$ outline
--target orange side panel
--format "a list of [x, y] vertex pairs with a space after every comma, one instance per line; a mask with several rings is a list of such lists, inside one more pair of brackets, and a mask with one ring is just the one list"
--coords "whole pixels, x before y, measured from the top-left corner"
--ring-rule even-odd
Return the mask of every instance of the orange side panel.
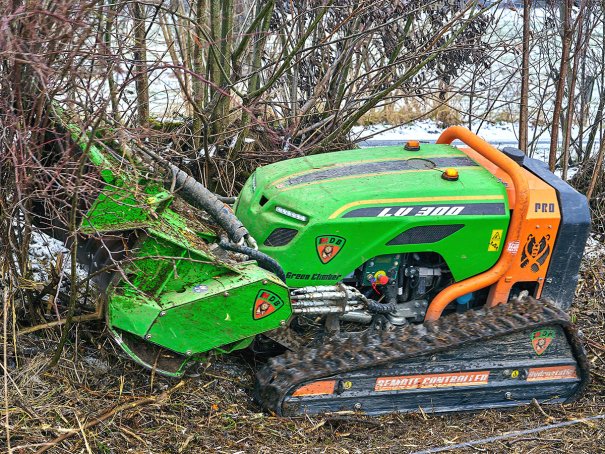
[[[561, 216], [555, 190], [529, 171], [523, 169], [530, 187], [530, 207], [524, 224], [515, 258], [509, 270], [504, 277], [491, 287], [488, 299], [488, 305], [492, 306], [500, 303], [504, 303], [508, 301], [511, 288], [516, 282], [538, 282], [536, 297], [540, 296], [560, 223]], [[513, 184], [509, 175], [470, 148], [459, 148], [465, 153], [484, 167], [506, 185], [510, 210], [514, 209], [515, 194]]]
[[299, 396], [318, 395], [329, 394], [333, 394], [335, 386], [335, 380], [330, 380], [328, 381], [320, 381], [309, 384], [302, 387], [296, 390], [293, 394], [294, 397]]

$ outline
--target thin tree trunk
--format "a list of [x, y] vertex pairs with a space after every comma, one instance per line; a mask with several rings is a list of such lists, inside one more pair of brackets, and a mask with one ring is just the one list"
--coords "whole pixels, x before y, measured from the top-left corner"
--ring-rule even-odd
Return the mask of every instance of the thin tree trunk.
[[[289, 121], [293, 124], [296, 123], [296, 119], [298, 115], [298, 95], [299, 73], [299, 65], [295, 63], [292, 74], [291, 97], [291, 109], [292, 120]], [[301, 20], [298, 20], [295, 27], [296, 33], [296, 39], [301, 35]], [[294, 17], [294, 10], [292, 13]]]
[[59, 344], [51, 361], [48, 365], [49, 369], [54, 367], [58, 362], [67, 339], [69, 330], [71, 326], [76, 303], [78, 286], [77, 271], [78, 224], [77, 223], [78, 216], [79, 194], [85, 168], [96, 131], [101, 120], [100, 116], [93, 127], [88, 138], [88, 142], [79, 159], [75, 182], [71, 199], [71, 210], [69, 224], [69, 232], [73, 239], [71, 254], [71, 275], [70, 298], [68, 312], [62, 334]]
[[[8, 356], [7, 347], [8, 332], [9, 304], [9, 300], [10, 300], [8, 288], [5, 287], [3, 291], [3, 364], [4, 388], [5, 410], [5, 419], [6, 439], [8, 452], [11, 452], [10, 435], [9, 413], [8, 384], [8, 377], [7, 360]], [[13, 324], [17, 322], [14, 319]]]
[[[170, 26], [166, 16], [159, 15], [159, 24], [165, 40], [172, 62], [175, 67], [173, 71], [181, 89], [185, 93], [189, 93], [188, 87], [185, 76], [187, 76], [187, 72], [181, 73], [180, 69], [176, 69], [181, 66], [181, 64], [176, 53], [175, 46], [176, 41], [173, 38], [170, 30]], [[187, 115], [192, 115], [195, 109], [191, 102], [186, 103]]]
[[530, 47], [529, 43], [530, 37], [530, 17], [532, 0], [525, 0], [524, 5], [523, 30], [523, 41], [521, 77], [521, 94], [519, 120], [519, 148], [525, 153], [527, 153], [528, 135], [528, 115], [529, 93], [529, 59]]
[[111, 34], [115, 18], [116, 4], [116, 0], [107, 0], [110, 7], [107, 13], [106, 23], [103, 36], [107, 54], [108, 54], [107, 63], [107, 77], [112, 108], [112, 114], [115, 121], [119, 123], [121, 122], [121, 117], [120, 117], [117, 93], [115, 89], [115, 83], [113, 65], [113, 61], [111, 57]]
[[597, 180], [600, 176], [601, 172], [600, 171], [602, 163], [605, 150], [605, 141], [602, 137], [601, 141], [597, 160], [592, 177], [590, 183], [589, 187], [586, 194], [587, 199], [589, 203]]
[[[223, 69], [230, 74], [229, 67], [231, 63], [233, 22], [234, 12], [234, 0], [222, 0], [222, 17], [220, 50], [221, 52], [220, 59], [220, 63]], [[225, 131], [227, 126], [230, 102], [230, 96], [220, 95], [220, 99], [215, 110], [214, 117], [215, 117], [214, 128], [215, 135], [221, 134]], [[225, 73], [221, 72], [220, 77], [220, 86], [224, 87], [230, 82], [227, 78]]]
[[556, 96], [554, 105], [553, 120], [551, 131], [551, 139], [549, 159], [549, 167], [551, 172], [554, 172], [556, 166], [557, 156], [558, 137], [561, 112], [564, 94], [564, 90], [566, 79], [566, 75], [569, 62], [569, 52], [571, 40], [571, 22], [570, 18], [571, 14], [572, 0], [565, 0], [564, 3], [563, 37], [561, 63]]
[[[251, 70], [252, 74], [248, 83], [248, 93], [256, 92], [260, 86], [260, 76], [259, 71], [261, 64], [261, 60], [266, 41], [274, 6], [274, 2], [271, 2], [272, 6], [268, 10], [264, 12], [260, 33], [256, 38], [253, 45]], [[236, 144], [231, 154], [230, 158], [235, 159], [244, 143], [249, 131], [249, 127], [252, 118], [249, 109], [243, 109], [241, 120], [241, 125], [243, 129], [239, 136]], [[254, 101], [253, 99], [245, 99], [243, 104], [247, 107], [251, 105]], [[262, 12], [260, 1], [257, 5], [257, 13], [257, 19]]]
[[[174, 28], [174, 40], [170, 28], [170, 23], [166, 21], [166, 29], [170, 38], [169, 42], [178, 44], [178, 49], [182, 60], [175, 65], [182, 66], [187, 69], [190, 69], [189, 58], [186, 43], [181, 38], [181, 30], [185, 29], [187, 25], [183, 18], [177, 18], [173, 13], [172, 18], [172, 25]], [[183, 77], [187, 93], [191, 93], [191, 79], [188, 72], [184, 70]], [[182, 14], [182, 3], [179, 1], [179, 14]], [[193, 106], [189, 107], [193, 110]]]
[[[210, 0], [210, 29], [211, 39], [214, 41], [209, 45], [217, 47], [220, 41], [221, 21], [221, 0]], [[211, 82], [219, 87], [220, 85], [221, 74], [219, 66], [220, 62], [216, 60], [215, 55], [219, 53], [209, 52], [209, 62]], [[211, 93], [214, 95], [216, 89], [211, 89]]]
[[147, 126], [149, 118], [149, 94], [148, 79], [146, 61], [146, 32], [144, 6], [138, 2], [134, 2], [132, 6], [135, 25], [134, 26], [135, 45], [134, 46], [134, 59], [136, 67], [136, 82], [137, 102], [138, 122], [139, 126]]
[[600, 98], [599, 105], [596, 112], [595, 119], [590, 131], [588, 140], [584, 155], [583, 164], [585, 166], [591, 156], [592, 150], [599, 125], [602, 124], [603, 111], [605, 107], [605, 94], [603, 89], [601, 86], [600, 94]]
[[563, 163], [562, 178], [565, 182], [567, 178], [569, 159], [569, 150], [574, 109], [573, 107], [575, 96], [575, 86], [579, 62], [579, 58], [582, 41], [583, 24], [582, 21], [582, 11], [580, 11], [580, 16], [578, 19], [579, 23], [574, 56], [574, 64], [572, 72], [571, 84], [568, 97], [567, 120], [566, 130], [564, 140], [564, 150]]
[[474, 73], [471, 82], [471, 86], [469, 100], [468, 124], [468, 129], [472, 131], [472, 115], [471, 113], [473, 109], [473, 95], [475, 88], [476, 73]]
[[[200, 30], [205, 24], [206, 0], [197, 0], [196, 7], [196, 15], [194, 33], [194, 41], [193, 60], [194, 72], [200, 76], [203, 72], [203, 56], [202, 39], [203, 35]], [[202, 121], [201, 117], [203, 108], [204, 88], [202, 81], [195, 76], [192, 80], [193, 84], [193, 98], [195, 103], [194, 110], [193, 132], [195, 147], [196, 150], [200, 148], [201, 138]]]
[[[586, 95], [586, 55], [588, 44], [588, 38], [582, 47], [582, 55], [580, 87], [581, 96], [580, 99], [579, 131], [578, 160], [581, 161], [583, 152], [584, 122], [585, 123]], [[590, 9], [588, 9], [586, 18], [587, 26], [589, 26], [590, 16]]]

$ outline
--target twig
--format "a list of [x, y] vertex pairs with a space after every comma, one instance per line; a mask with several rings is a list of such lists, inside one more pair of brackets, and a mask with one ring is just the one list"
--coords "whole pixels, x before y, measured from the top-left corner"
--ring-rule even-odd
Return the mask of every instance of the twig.
[[192, 435], [189, 435], [183, 444], [179, 449], [179, 452], [184, 452], [184, 451], [193, 438], [194, 440], [195, 434], [190, 434]]
[[219, 379], [231, 381], [237, 384], [243, 388], [244, 389], [249, 391], [250, 387], [239, 380], [227, 376], [221, 375], [215, 375], [207, 372], [203, 372], [203, 375], [217, 379]]
[[126, 396], [118, 395], [110, 393], [103, 393], [96, 391], [90, 389], [83, 385], [69, 381], [67, 378], [58, 376], [46, 372], [42, 375], [65, 381], [64, 382], [71, 386], [75, 388], [80, 388], [94, 395], [101, 396], [105, 398], [110, 397], [122, 398], [127, 399], [143, 399], [142, 397], [132, 396]]
[[596, 376], [604, 380], [605, 380], [605, 376], [596, 372], [593, 370], [590, 371], [591, 375], [592, 375]]
[[369, 425], [381, 428], [382, 424], [376, 421], [361, 419], [357, 418], [343, 417], [333, 417], [325, 419], [326, 423], [360, 423]]
[[508, 445], [512, 445], [519, 442], [530, 441], [562, 441], [562, 439], [548, 439], [537, 437], [529, 437], [525, 438], [518, 438], [518, 439], [507, 442]]
[[85, 434], [85, 431], [76, 412], [75, 413], [76, 421], [77, 421], [80, 431], [84, 440], [84, 441], [88, 454], [92, 454], [88, 441]]
[[[37, 331], [43, 329], [61, 325], [66, 323], [67, 319], [60, 319], [60, 320], [38, 325], [33, 327], [26, 328], [21, 330], [17, 333], [18, 335], [25, 334]], [[103, 318], [102, 314], [100, 313], [102, 310], [102, 305], [100, 305], [100, 310], [92, 314], [88, 314], [80, 316], [76, 316], [72, 318], [72, 323], [81, 322], [99, 320]]]
[[532, 405], [538, 409], [540, 413], [548, 419], [550, 420], [555, 418], [553, 418], [544, 412], [544, 411], [538, 402], [534, 397], [532, 400]]
[[8, 394], [8, 375], [9, 375], [7, 367], [7, 337], [8, 329], [7, 331], [8, 313], [8, 289], [5, 287], [3, 295], [3, 311], [4, 315], [3, 320], [3, 349], [4, 389], [5, 411], [5, 418], [6, 436], [8, 452], [11, 452], [10, 439], [9, 411]]
[[127, 429], [120, 425], [116, 426], [122, 431], [131, 436], [139, 441], [144, 444], [146, 444], [144, 440], [139, 436], [131, 431], [127, 430]]
[[444, 446], [421, 451], [414, 452], [413, 454], [429, 454], [446, 451], [470, 447], [479, 444], [485, 444], [505, 439], [512, 438], [523, 435], [531, 434], [576, 424], [605, 418], [605, 414], [601, 414], [590, 417], [572, 420], [559, 423], [511, 433], [493, 437], [470, 441], [454, 445]]
[[592, 352], [595, 356], [596, 357], [605, 365], [605, 360], [599, 356], [600, 355], [596, 352], [591, 344], [587, 344], [588, 347]]
[[91, 129], [86, 145], [79, 159], [76, 177], [75, 187], [71, 196], [71, 209], [69, 225], [69, 232], [72, 237], [71, 256], [71, 277], [70, 298], [69, 307], [64, 329], [55, 353], [48, 366], [49, 369], [56, 366], [60, 358], [70, 330], [77, 297], [77, 263], [78, 234], [77, 229], [77, 215], [79, 200], [79, 194], [84, 171], [93, 142], [93, 139], [103, 117], [99, 116]]
[[[156, 403], [161, 403], [173, 392], [184, 385], [185, 381], [181, 381], [176, 386], [156, 397], [152, 397], [135, 402], [129, 403], [116, 407], [100, 416], [94, 418], [83, 427], [83, 429], [88, 429], [124, 410], [131, 409], [139, 406]], [[70, 437], [77, 432], [73, 432], [61, 436], [48, 443], [42, 448], [38, 450], [35, 454], [42, 454], [52, 447], [60, 443]]]
[[[153, 386], [155, 374], [156, 372], [157, 364], [161, 351], [162, 350], [159, 350], [155, 359], [151, 375], [150, 386], [150, 394], [154, 393], [153, 392]], [[176, 270], [175, 273], [176, 275]]]

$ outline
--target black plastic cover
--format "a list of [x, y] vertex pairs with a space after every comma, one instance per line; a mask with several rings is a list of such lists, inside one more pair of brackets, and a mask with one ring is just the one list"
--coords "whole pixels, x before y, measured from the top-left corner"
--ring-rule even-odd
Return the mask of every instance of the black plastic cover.
[[561, 224], [558, 231], [549, 267], [541, 295], [552, 301], [554, 305], [565, 311], [569, 311], [578, 281], [580, 265], [591, 225], [591, 218], [588, 201], [584, 196], [548, 170], [548, 166], [543, 162], [535, 159], [525, 158], [523, 167], [540, 178], [556, 190], [558, 200], [561, 212]]
[[521, 166], [523, 166], [524, 161], [526, 157], [525, 153], [521, 150], [517, 148], [513, 147], [503, 147], [502, 152], [508, 157], [519, 164]]
[[450, 225], [437, 225], [419, 226], [411, 228], [401, 233], [395, 237], [386, 244], [388, 246], [399, 245], [422, 244], [430, 244], [440, 241], [464, 227], [464, 224], [454, 224]]

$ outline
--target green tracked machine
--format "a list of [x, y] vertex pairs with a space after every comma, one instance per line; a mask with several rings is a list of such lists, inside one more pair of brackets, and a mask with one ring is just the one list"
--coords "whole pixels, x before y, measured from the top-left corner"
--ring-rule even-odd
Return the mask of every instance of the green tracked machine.
[[[280, 415], [349, 409], [374, 414], [423, 409], [440, 412], [516, 406], [530, 401], [569, 402], [581, 395], [589, 380], [588, 365], [579, 335], [567, 314], [576, 288], [580, 262], [591, 224], [586, 199], [536, 161], [514, 148], [496, 149], [462, 127], [453, 127], [443, 133], [436, 145], [408, 141], [405, 146], [367, 148], [292, 159], [256, 169], [232, 207], [183, 172], [146, 149], [133, 154], [93, 148], [89, 161], [103, 179], [89, 195], [87, 215], [82, 217], [78, 257], [92, 273], [120, 260], [124, 269], [98, 274], [97, 283], [104, 293], [107, 324], [121, 348], [139, 364], [168, 376], [181, 376], [191, 364], [208, 356], [246, 348], [270, 358], [257, 373], [254, 394], [259, 405]], [[61, 226], [51, 225], [46, 230], [60, 239]], [[41, 226], [45, 218], [45, 206], [37, 207]], [[466, 145], [460, 148], [449, 145], [457, 138]]]

